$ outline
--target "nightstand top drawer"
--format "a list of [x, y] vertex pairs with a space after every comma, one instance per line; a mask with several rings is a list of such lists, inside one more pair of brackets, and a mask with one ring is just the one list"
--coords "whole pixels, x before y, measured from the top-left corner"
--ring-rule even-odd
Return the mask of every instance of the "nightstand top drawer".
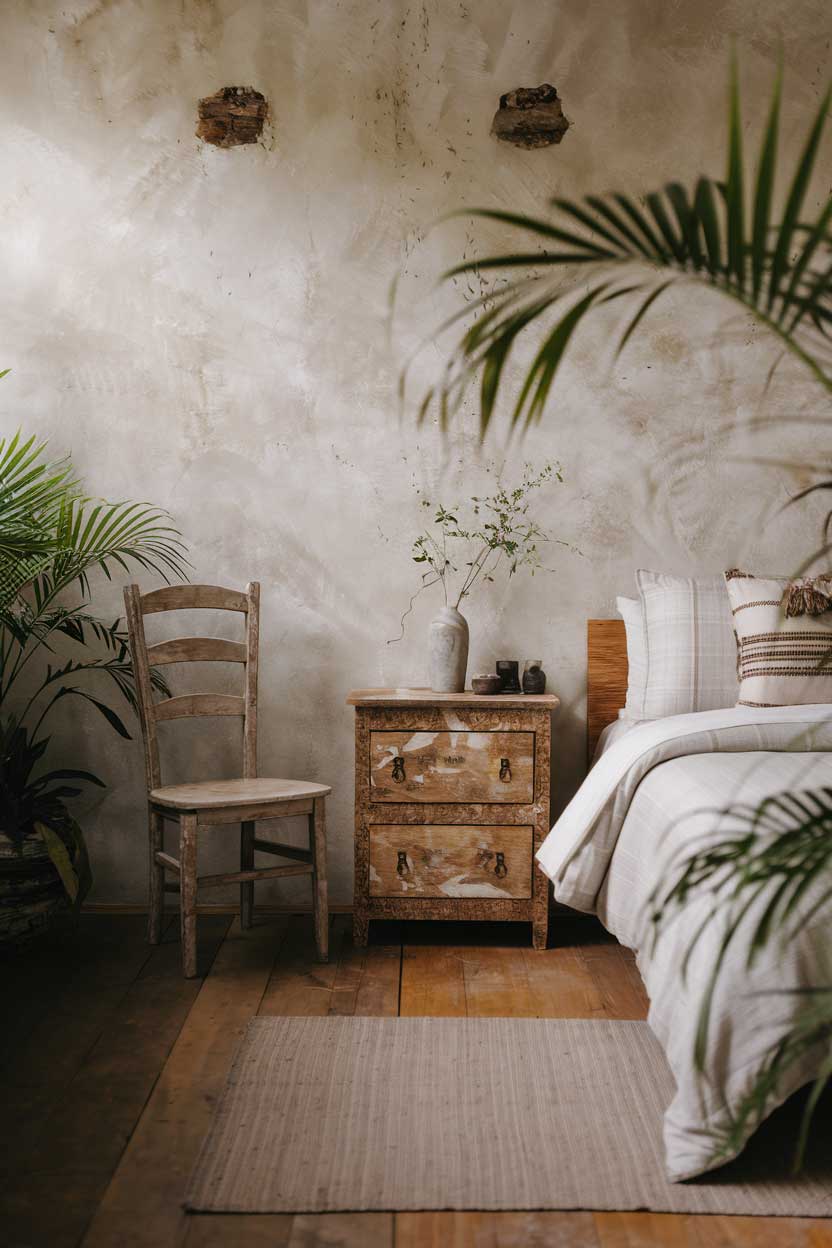
[[469, 732], [465, 731], [437, 732], [416, 729], [401, 731], [371, 731], [369, 746], [369, 800], [373, 803], [531, 803], [534, 799], [534, 763], [535, 733], [514, 731]]
[[455, 693], [438, 693], [426, 688], [370, 688], [350, 691], [346, 704], [356, 706], [401, 707], [463, 706], [468, 708], [505, 709], [517, 709], [522, 708], [555, 710], [561, 701], [556, 695], [547, 693], [538, 695], [520, 694], [477, 695], [470, 691]]
[[530, 898], [532, 889], [533, 826], [466, 825], [422, 826], [379, 824], [370, 826], [369, 896], [455, 898]]

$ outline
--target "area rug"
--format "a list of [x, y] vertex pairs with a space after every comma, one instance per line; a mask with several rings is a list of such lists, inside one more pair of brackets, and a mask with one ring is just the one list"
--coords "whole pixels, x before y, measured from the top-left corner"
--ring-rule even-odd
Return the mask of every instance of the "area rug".
[[662, 1115], [673, 1094], [673, 1081], [661, 1048], [644, 1022], [590, 1020], [403, 1018], [263, 1018], [252, 1021], [235, 1061], [212, 1128], [191, 1179], [186, 1205], [197, 1212], [303, 1212], [401, 1210], [645, 1209], [670, 1212], [832, 1217], [832, 1164], [795, 1179], [789, 1173], [789, 1146], [783, 1138], [773, 1150], [754, 1151], [708, 1179], [684, 1184], [670, 1184], [663, 1175]]

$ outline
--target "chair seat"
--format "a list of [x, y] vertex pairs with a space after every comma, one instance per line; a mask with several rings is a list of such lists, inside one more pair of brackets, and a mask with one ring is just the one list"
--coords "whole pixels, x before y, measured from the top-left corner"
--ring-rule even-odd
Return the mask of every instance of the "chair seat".
[[252, 803], [271, 803], [284, 800], [310, 799], [325, 796], [331, 792], [331, 787], [311, 782], [269, 778], [253, 778], [216, 781], [209, 781], [167, 786], [152, 790], [149, 795], [151, 801], [157, 805], [177, 810], [217, 809]]

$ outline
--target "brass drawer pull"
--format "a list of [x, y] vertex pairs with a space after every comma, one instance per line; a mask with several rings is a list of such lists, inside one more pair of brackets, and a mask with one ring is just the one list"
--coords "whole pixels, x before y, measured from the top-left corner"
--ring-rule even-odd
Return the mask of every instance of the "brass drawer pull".
[[409, 868], [406, 851], [399, 850], [397, 853], [397, 863], [396, 870], [399, 875], [403, 876], [409, 872]]
[[405, 769], [405, 762], [404, 758], [400, 756], [396, 756], [393, 760], [392, 780], [397, 783], [402, 783], [406, 780]]
[[505, 861], [505, 856], [504, 852], [496, 852], [496, 862], [494, 870], [495, 875], [499, 878], [503, 878], [507, 875], [508, 871]]
[[505, 783], [510, 783], [512, 778], [510, 763], [508, 758], [501, 758], [500, 765], [499, 780]]

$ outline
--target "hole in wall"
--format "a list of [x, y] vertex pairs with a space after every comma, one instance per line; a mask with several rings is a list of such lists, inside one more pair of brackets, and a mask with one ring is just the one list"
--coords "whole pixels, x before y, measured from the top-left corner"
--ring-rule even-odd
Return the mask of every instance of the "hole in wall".
[[198, 121], [196, 135], [205, 142], [224, 148], [257, 142], [261, 135], [268, 112], [268, 104], [263, 94], [250, 87], [224, 87], [214, 94], [200, 100], [198, 104]]
[[569, 120], [564, 116], [556, 88], [549, 84], [545, 83], [537, 87], [518, 87], [501, 96], [499, 106], [493, 120], [491, 133], [500, 140], [525, 149], [534, 149], [559, 143], [569, 126]]

